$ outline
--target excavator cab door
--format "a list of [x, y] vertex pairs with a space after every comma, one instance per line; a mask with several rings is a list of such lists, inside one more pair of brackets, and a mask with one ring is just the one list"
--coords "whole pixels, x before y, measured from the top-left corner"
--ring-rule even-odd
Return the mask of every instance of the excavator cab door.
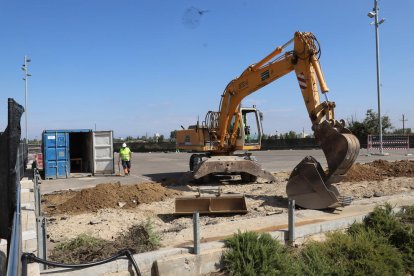
[[241, 122], [239, 122], [240, 128], [236, 142], [236, 146], [241, 147], [245, 149], [260, 147], [261, 143], [262, 135], [262, 122], [263, 116], [261, 112], [254, 107], [241, 107], [240, 110], [241, 118]]

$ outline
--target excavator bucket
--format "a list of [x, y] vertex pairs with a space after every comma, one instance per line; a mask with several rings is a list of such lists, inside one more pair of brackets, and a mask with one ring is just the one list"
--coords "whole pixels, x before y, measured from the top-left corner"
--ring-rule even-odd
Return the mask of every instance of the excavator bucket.
[[318, 162], [311, 156], [307, 156], [297, 165], [290, 176], [286, 190], [288, 197], [295, 200], [296, 205], [310, 209], [317, 209], [334, 208], [349, 205], [352, 201], [352, 197], [348, 197], [340, 196], [338, 190], [333, 186], [327, 183], [327, 178], [319, 162]]
[[327, 160], [328, 168], [327, 173], [323, 170], [319, 162], [311, 156], [305, 157], [294, 169], [290, 176], [287, 186], [286, 191], [289, 198], [294, 199], [297, 205], [305, 208], [316, 209], [334, 208], [343, 206], [350, 205], [352, 201], [352, 197], [348, 196], [341, 196], [336, 188], [330, 184], [341, 181], [358, 156], [360, 147], [358, 139], [346, 128], [339, 126], [333, 127], [327, 122], [323, 122], [319, 130], [315, 131], [315, 135], [319, 142]]
[[225, 195], [221, 194], [220, 189], [216, 194], [212, 196], [208, 196], [202, 195], [199, 188], [199, 194], [195, 196], [177, 197], [175, 200], [175, 214], [180, 215], [185, 215], [192, 214], [197, 211], [201, 214], [235, 214], [233, 213], [243, 214], [247, 213], [247, 208], [245, 199], [244, 195], [237, 194]]

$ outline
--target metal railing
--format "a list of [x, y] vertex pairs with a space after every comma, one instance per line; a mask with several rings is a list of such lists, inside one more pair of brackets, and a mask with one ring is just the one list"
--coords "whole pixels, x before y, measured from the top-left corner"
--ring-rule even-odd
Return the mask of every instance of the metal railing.
[[368, 154], [372, 154], [376, 151], [380, 151], [381, 148], [387, 150], [404, 150], [407, 154], [409, 153], [410, 145], [410, 136], [408, 135], [403, 135], [387, 134], [382, 136], [382, 144], [380, 137], [377, 135], [368, 135], [367, 140], [367, 148]]
[[[39, 258], [43, 258], [43, 260], [47, 260], [47, 240], [46, 219], [43, 215], [41, 211], [41, 196], [39, 184], [40, 182], [40, 175], [38, 170], [35, 167], [33, 170], [33, 179], [34, 189], [33, 189], [35, 201], [35, 211], [37, 235], [37, 250], [38, 254], [37, 254]], [[42, 264], [41, 268], [42, 270], [47, 269], [46, 264]]]

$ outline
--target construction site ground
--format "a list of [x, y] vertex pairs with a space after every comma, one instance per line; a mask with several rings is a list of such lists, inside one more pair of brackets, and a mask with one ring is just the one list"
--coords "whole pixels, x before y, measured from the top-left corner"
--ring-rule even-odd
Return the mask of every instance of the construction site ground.
[[[192, 244], [192, 216], [174, 216], [174, 197], [182, 195], [195, 196], [198, 186], [187, 181], [189, 153], [135, 153], [132, 162], [132, 172], [130, 176], [115, 176], [76, 178], [57, 180], [42, 181], [41, 190], [43, 195], [42, 210], [48, 218], [47, 232], [49, 249], [64, 241], [75, 237], [83, 233], [109, 240], [113, 240], [122, 233], [126, 232], [130, 226], [152, 221], [161, 237], [161, 247], [187, 246]], [[327, 166], [321, 150], [291, 150], [289, 151], [262, 151], [254, 154], [265, 169], [274, 173], [277, 181], [271, 184], [263, 183], [242, 184], [237, 178], [208, 185], [221, 187], [224, 194], [229, 193], [240, 193], [246, 196], [248, 213], [243, 215], [213, 215], [201, 217], [201, 236], [203, 241], [219, 240], [239, 230], [271, 231], [286, 227], [288, 202], [285, 189], [290, 172], [306, 155], [313, 155], [323, 166]], [[362, 151], [355, 166], [350, 170], [347, 180], [336, 185], [343, 195], [350, 195], [354, 197], [353, 205], [341, 209], [325, 211], [298, 209], [296, 215], [299, 221], [325, 219], [335, 219], [345, 213], [361, 211], [364, 207], [373, 203], [381, 204], [385, 201], [414, 203], [414, 158], [404, 152], [394, 152], [387, 156], [368, 156]]]

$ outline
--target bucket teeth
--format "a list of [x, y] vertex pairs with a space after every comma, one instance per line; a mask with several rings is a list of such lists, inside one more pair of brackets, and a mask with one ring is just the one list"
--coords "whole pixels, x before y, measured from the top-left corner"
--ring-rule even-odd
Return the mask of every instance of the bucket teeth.
[[342, 207], [343, 206], [348, 206], [352, 203], [353, 199], [353, 197], [351, 196], [340, 196], [339, 195], [338, 200]]

